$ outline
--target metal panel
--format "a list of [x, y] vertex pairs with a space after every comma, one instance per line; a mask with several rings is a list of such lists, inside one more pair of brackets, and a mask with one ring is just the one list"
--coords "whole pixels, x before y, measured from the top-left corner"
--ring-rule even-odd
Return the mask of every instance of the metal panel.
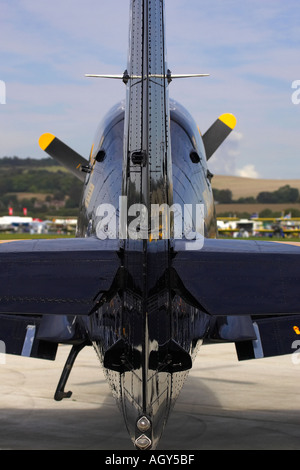
[[300, 247], [277, 243], [230, 240], [213, 240], [205, 239], [202, 249], [195, 251], [182, 251], [184, 244], [180, 241], [175, 244], [175, 256], [173, 262], [173, 266], [188, 292], [194, 297], [195, 305], [212, 315], [256, 315], [300, 313], [300, 296], [299, 292], [300, 272]]
[[117, 253], [119, 246], [117, 241], [111, 240], [104, 242], [99, 240], [87, 238], [83, 239], [29, 240], [0, 244], [0, 313], [72, 315], [88, 315], [106, 291], [110, 289], [119, 267], [119, 259]]

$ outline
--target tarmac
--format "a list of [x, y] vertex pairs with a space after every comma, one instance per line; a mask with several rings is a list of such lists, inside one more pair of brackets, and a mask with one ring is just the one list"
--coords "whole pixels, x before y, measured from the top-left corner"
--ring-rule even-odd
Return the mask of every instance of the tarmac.
[[[202, 346], [171, 416], [157, 450], [298, 450], [300, 439], [300, 354], [242, 362], [238, 362], [234, 347], [231, 343]], [[58, 403], [52, 399], [70, 347], [60, 345], [56, 361], [51, 362], [14, 356], [5, 356], [5, 364], [0, 364], [0, 450], [133, 450], [133, 446], [126, 430], [123, 419], [106, 382], [97, 355], [91, 347], [84, 349], [79, 356], [70, 376], [66, 389], [73, 392], [73, 396]]]

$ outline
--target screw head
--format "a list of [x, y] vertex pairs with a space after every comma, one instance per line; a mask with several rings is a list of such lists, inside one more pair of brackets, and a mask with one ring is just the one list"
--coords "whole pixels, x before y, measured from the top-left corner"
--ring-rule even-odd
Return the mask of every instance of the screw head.
[[152, 442], [148, 437], [143, 434], [144, 435], [142, 435], [136, 439], [135, 443], [136, 447], [137, 447], [142, 450], [146, 450], [147, 449], [151, 446]]
[[141, 432], [145, 432], [149, 430], [151, 426], [151, 423], [147, 417], [143, 416], [137, 422], [137, 427]]

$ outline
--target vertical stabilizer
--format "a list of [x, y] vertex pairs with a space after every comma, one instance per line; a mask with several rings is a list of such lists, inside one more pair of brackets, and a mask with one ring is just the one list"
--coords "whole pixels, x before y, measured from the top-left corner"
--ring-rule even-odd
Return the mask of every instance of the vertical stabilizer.
[[[168, 76], [166, 68], [165, 49], [164, 4], [163, 0], [131, 0], [131, 16], [128, 64], [124, 79], [127, 83], [124, 133], [124, 144], [123, 195], [127, 197], [128, 211], [122, 210], [121, 226], [124, 226], [123, 218], [125, 213], [128, 229], [128, 237], [124, 244], [124, 272], [128, 273], [125, 280], [123, 318], [135, 318], [130, 332], [125, 324], [126, 335], [125, 342], [134, 346], [140, 353], [140, 365], [124, 378], [124, 392], [122, 396], [122, 407], [128, 429], [138, 449], [143, 449], [156, 446], [167, 420], [173, 397], [170, 392], [171, 376], [167, 371], [161, 372], [160, 359], [166, 352], [156, 351], [160, 343], [167, 344], [171, 340], [168, 285], [165, 275], [169, 265], [169, 239], [159, 240], [160, 234], [157, 229], [157, 243], [150, 241], [151, 217], [152, 204], [161, 205], [165, 204], [172, 205], [172, 185], [169, 119]], [[131, 227], [140, 225], [135, 232], [136, 238], [132, 239]], [[162, 287], [159, 282], [163, 278], [165, 283]], [[132, 220], [140, 212], [139, 218]], [[147, 431], [143, 428], [146, 421]], [[156, 284], [160, 290], [158, 294]]]
[[160, 0], [131, 0], [131, 17], [128, 62], [127, 70], [128, 74], [126, 115], [125, 126], [125, 142], [124, 153], [126, 169], [124, 190], [123, 194], [128, 196], [128, 205], [139, 203], [144, 204], [149, 209], [151, 204], [172, 203], [171, 169], [169, 119], [168, 86], [165, 47], [164, 2]]

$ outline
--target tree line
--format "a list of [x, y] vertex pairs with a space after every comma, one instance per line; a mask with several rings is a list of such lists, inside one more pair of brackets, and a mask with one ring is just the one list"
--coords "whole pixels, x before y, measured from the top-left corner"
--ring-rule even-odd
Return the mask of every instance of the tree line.
[[214, 197], [216, 202], [223, 204], [246, 203], [244, 204], [263, 203], [273, 204], [280, 203], [295, 203], [300, 202], [300, 196], [298, 188], [293, 188], [288, 185], [285, 185], [276, 190], [272, 192], [264, 191], [260, 192], [256, 197], [242, 197], [234, 200], [231, 190], [227, 189], [220, 190], [216, 189], [213, 189]]
[[[82, 191], [82, 182], [65, 170], [58, 162], [51, 158], [34, 159], [29, 157], [25, 159], [15, 156], [0, 158], [0, 215], [7, 215], [9, 207], [12, 207], [15, 215], [21, 215], [24, 207], [32, 217], [52, 215], [77, 215]], [[278, 203], [291, 203], [300, 202], [300, 195], [298, 189], [286, 185], [273, 192], [262, 191], [255, 197], [250, 197], [234, 199], [230, 189], [213, 189], [215, 201], [221, 204], [246, 203], [244, 204], [263, 203], [273, 204]], [[24, 196], [19, 193], [27, 193], [31, 196]]]
[[[68, 172], [57, 162], [51, 158], [35, 159], [31, 158], [23, 159], [16, 157], [5, 157], [0, 159], [0, 215], [7, 215], [9, 207], [12, 207], [14, 215], [21, 215], [25, 207], [29, 216], [44, 216], [48, 214], [55, 215], [77, 215], [82, 191], [82, 182]], [[28, 197], [19, 193], [26, 193], [30, 194]]]

